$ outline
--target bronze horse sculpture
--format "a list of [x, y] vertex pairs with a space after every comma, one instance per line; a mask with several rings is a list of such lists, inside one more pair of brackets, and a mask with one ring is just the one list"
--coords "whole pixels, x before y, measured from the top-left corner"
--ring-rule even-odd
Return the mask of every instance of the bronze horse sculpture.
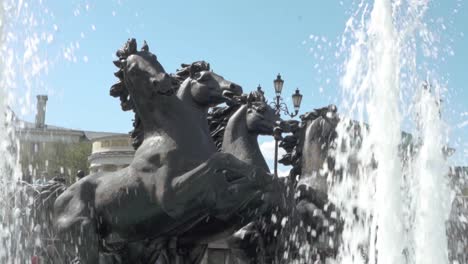
[[[231, 102], [229, 106], [216, 108], [210, 113], [208, 118], [213, 138], [219, 150], [225, 153], [231, 154], [250, 165], [259, 167], [268, 172], [269, 169], [261, 153], [257, 138], [260, 135], [272, 135], [275, 125], [278, 120], [274, 110], [266, 103], [263, 93], [257, 91], [246, 95], [235, 97], [236, 102]], [[251, 201], [245, 209], [232, 217], [227, 219], [214, 219], [212, 218], [197, 225], [181, 236], [181, 243], [195, 243], [201, 245], [220, 239], [227, 239], [242, 226], [259, 217], [262, 213], [267, 211], [272, 208], [284, 206], [282, 205], [284, 198], [283, 192], [277, 190], [282, 186], [278, 184], [272, 185], [270, 189], [257, 189], [258, 195], [257, 199]]]
[[[230, 116], [225, 129], [220, 147], [221, 151], [233, 154], [248, 163], [269, 170], [269, 168], [260, 150], [257, 139], [259, 135], [273, 135], [273, 131], [280, 119], [272, 107], [267, 102], [262, 91], [259, 89], [248, 96], [244, 105], [242, 106]], [[273, 225], [270, 220], [272, 214], [275, 210], [280, 209], [284, 211], [285, 207], [285, 186], [281, 182], [275, 189], [265, 193], [262, 198], [257, 200], [252, 208], [258, 210], [264, 214], [254, 214], [255, 218], [250, 218], [243, 222], [246, 225], [239, 229], [231, 236], [226, 239], [235, 255], [235, 257], [244, 262], [249, 263], [253, 261], [256, 263], [264, 263], [271, 252], [265, 252], [275, 244], [273, 237], [268, 237], [267, 233], [272, 229]], [[248, 215], [247, 211], [244, 215]]]
[[217, 152], [209, 134], [206, 122], [206, 113], [209, 107], [226, 101], [223, 90], [236, 95], [241, 92], [240, 87], [209, 71], [193, 71], [180, 87], [177, 93], [182, 97], [191, 98], [191, 104], [184, 103], [178, 96], [174, 96], [173, 78], [165, 72], [154, 54], [150, 53], [146, 44], [137, 52], [136, 41], [133, 39], [128, 41], [122, 49], [117, 52], [119, 60], [114, 63], [120, 68], [116, 75], [121, 81], [111, 88], [111, 94], [120, 97], [123, 110], [134, 110], [143, 127], [144, 138], [135, 154], [135, 158], [129, 167], [110, 173], [96, 173], [85, 177], [68, 188], [55, 202], [56, 226], [68, 241], [72, 251], [76, 251], [82, 263], [99, 263], [99, 249], [123, 240], [129, 242], [150, 239], [159, 239], [163, 242], [172, 237], [185, 233], [202, 220], [211, 217], [223, 220], [231, 218], [233, 214], [244, 209], [247, 204], [258, 196], [258, 192], [271, 184], [272, 178], [264, 169], [244, 163], [230, 154]]
[[[250, 165], [257, 166], [268, 172], [268, 167], [261, 153], [257, 139], [259, 135], [271, 135], [278, 118], [272, 108], [266, 102], [263, 93], [253, 92], [249, 95], [235, 96], [228, 106], [215, 108], [209, 113], [208, 118], [212, 138], [220, 151], [231, 154]], [[257, 208], [266, 205], [271, 207], [278, 206], [282, 198], [282, 193], [273, 194], [266, 190], [258, 190], [259, 194], [255, 202], [250, 202], [248, 207], [242, 212], [229, 219], [224, 220], [213, 218], [200, 222], [178, 238], [179, 247], [185, 248], [189, 263], [197, 263], [203, 255], [207, 247], [207, 243], [228, 237], [247, 222], [251, 221], [253, 217], [266, 210], [266, 208], [261, 209]], [[201, 61], [190, 64], [182, 64], [182, 68], [174, 76], [179, 84], [184, 82], [188, 76], [188, 71], [193, 71], [192, 67], [198, 70], [209, 69], [209, 65]], [[133, 263], [153, 263], [153, 259], [145, 257], [146, 253], [126, 261]], [[187, 101], [184, 95], [184, 86], [176, 87], [178, 97], [183, 101]], [[263, 201], [261, 194], [268, 197], [275, 196], [276, 200]], [[169, 263], [175, 258], [168, 252], [167, 257]], [[144, 248], [143, 252], [152, 250], [151, 245]], [[133, 245], [133, 252], [138, 245]]]
[[[338, 120], [336, 113], [336, 107], [332, 105], [308, 113], [302, 117], [303, 124], [299, 127], [293, 120], [280, 122], [274, 111], [266, 102], [261, 91], [250, 94], [248, 102], [253, 101], [257, 106], [253, 107], [248, 103], [234, 112], [231, 107], [216, 109], [212, 115], [215, 121], [211, 120], [213, 135], [218, 148], [222, 151], [233, 154], [247, 162], [268, 169], [265, 161], [259, 149], [255, 134], [254, 141], [240, 131], [246, 131], [245, 119], [252, 121], [256, 118], [249, 118], [249, 113], [260, 112], [269, 117], [269, 127], [262, 134], [271, 135], [275, 126], [285, 127], [290, 126], [286, 130], [295, 130], [295, 134], [299, 138], [295, 143], [295, 152], [300, 153], [296, 159], [292, 174], [301, 176], [301, 180], [294, 185], [299, 196], [292, 197], [292, 203], [288, 210], [280, 211], [262, 210], [269, 213], [263, 218], [257, 214], [255, 221], [250, 222], [227, 240], [231, 248], [231, 252], [235, 252], [236, 257], [245, 263], [280, 263], [301, 257], [296, 248], [289, 246], [297, 241], [290, 241], [286, 247], [281, 244], [291, 239], [287, 236], [292, 235], [297, 239], [297, 231], [293, 231], [290, 227], [298, 227], [302, 221], [305, 225], [311, 225], [319, 235], [323, 232], [323, 219], [329, 217], [334, 205], [328, 204], [326, 183], [310, 181], [310, 175], [315, 175], [327, 179], [322, 175], [324, 165], [333, 167], [332, 161], [329, 156], [329, 151], [336, 136], [335, 130]], [[322, 257], [331, 255], [329, 247], [320, 245], [314, 239], [303, 237], [304, 241], [312, 242], [316, 250]], [[274, 212], [277, 217], [285, 216], [289, 218], [289, 227], [285, 231], [281, 225], [273, 223], [270, 218]], [[277, 199], [273, 199], [274, 202], [259, 201], [254, 207], [270, 206], [274, 205], [279, 206], [281, 202]], [[287, 250], [291, 251], [290, 258], [284, 259], [282, 254]], [[317, 210], [323, 210], [327, 216], [321, 216], [315, 215]], [[224, 117], [226, 125], [219, 125], [219, 119]], [[287, 189], [276, 190], [283, 195], [287, 195]], [[257, 100], [251, 100], [256, 96]]]
[[[328, 178], [333, 176], [336, 172], [333, 158], [334, 142], [337, 137], [336, 128], [339, 121], [336, 105], [330, 105], [307, 113], [301, 116], [301, 122], [296, 124], [292, 130], [292, 135], [285, 138], [281, 145], [288, 153], [279, 161], [284, 164], [293, 166], [290, 173], [295, 190], [294, 205], [298, 220], [302, 222], [303, 229], [299, 229], [289, 238], [291, 243], [309, 244], [311, 252], [305, 255], [295, 254], [294, 258], [301, 260], [313, 256], [314, 260], [332, 257], [337, 253], [339, 232], [341, 227], [341, 220], [335, 206], [328, 201]], [[294, 252], [298, 250], [289, 248]], [[310, 236], [310, 230], [314, 232]], [[328, 243], [333, 240], [333, 244]], [[296, 178], [297, 174], [301, 177]]]
[[[268, 167], [261, 153], [257, 139], [259, 135], [271, 135], [278, 118], [273, 110], [266, 102], [262, 92], [256, 91], [249, 95], [235, 96], [228, 106], [215, 108], [209, 113], [208, 118], [211, 134], [219, 150], [231, 154], [248, 163], [262, 168], [267, 171]], [[211, 218], [196, 225], [185, 233], [180, 235], [178, 241], [180, 247], [187, 251], [185, 259], [190, 263], [198, 263], [205, 252], [207, 243], [228, 237], [260, 212], [265, 211], [268, 206], [273, 207], [278, 205], [283, 197], [281, 192], [273, 194], [269, 191], [259, 191], [267, 197], [275, 196], [276, 200], [263, 201], [260, 194], [256, 202], [252, 201], [243, 212], [227, 220]], [[184, 101], [188, 101], [183, 94], [184, 87], [179, 87], [189, 76], [189, 72], [195, 70], [209, 70], [209, 65], [201, 61], [190, 64], [182, 64], [182, 69], [172, 76], [177, 80], [175, 89], [179, 98]], [[141, 253], [137, 256], [124, 260], [130, 263], [152, 263], [156, 261], [150, 257], [146, 257], [147, 253]], [[129, 251], [133, 251], [152, 252], [151, 244], [145, 246], [140, 243], [139, 245], [134, 244]], [[167, 262], [172, 263], [175, 258], [166, 252]], [[264, 209], [258, 209], [261, 205]], [[142, 137], [140, 133], [137, 137]]]
[[337, 135], [335, 130], [338, 123], [337, 111], [336, 106], [332, 105], [307, 113], [301, 117], [304, 123], [305, 130], [303, 133], [303, 140], [301, 166], [301, 178], [304, 183], [308, 179], [306, 184], [316, 191], [318, 196], [322, 197], [323, 201], [315, 201], [322, 207], [327, 200], [326, 195], [328, 191], [327, 182], [327, 178], [328, 172], [334, 169], [333, 161], [330, 157], [330, 149]]

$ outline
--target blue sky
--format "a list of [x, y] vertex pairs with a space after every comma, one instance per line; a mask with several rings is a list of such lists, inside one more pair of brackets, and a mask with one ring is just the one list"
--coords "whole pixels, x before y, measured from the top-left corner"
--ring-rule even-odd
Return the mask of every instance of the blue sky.
[[[136, 38], [140, 45], [145, 39], [167, 71], [174, 72], [180, 64], [204, 59], [210, 63], [215, 72], [242, 85], [245, 91], [251, 91], [260, 83], [269, 97], [273, 97], [273, 80], [279, 72], [285, 81], [284, 95], [289, 99], [295, 88], [299, 87], [304, 95], [301, 113], [332, 103], [340, 104], [338, 66], [343, 63], [344, 57], [335, 57], [336, 45], [339, 41], [354, 5], [351, 0], [300, 0], [288, 1], [264, 0], [250, 1], [246, 0], [226, 1], [213, 0], [195, 1], [59, 1], [43, 0], [42, 4], [18, 1], [16, 21], [13, 25], [19, 45], [36, 31], [40, 42], [33, 55], [48, 64], [36, 75], [32, 76], [31, 88], [17, 87], [14, 93], [21, 97], [28, 97], [34, 102], [36, 93], [49, 93], [46, 122], [50, 124], [86, 130], [128, 132], [131, 128], [131, 114], [120, 111], [119, 101], [108, 95], [110, 86], [115, 82], [113, 60], [115, 51], [130, 37]], [[437, 68], [448, 81], [449, 88], [446, 118], [452, 130], [451, 144], [466, 151], [468, 139], [467, 133], [468, 109], [468, 70], [468, 20], [466, 3], [459, 0], [440, 0], [430, 4], [429, 17], [437, 21], [436, 26], [444, 25], [446, 29], [435, 28], [441, 33], [443, 45], [450, 45], [456, 56], [448, 56]], [[13, 108], [27, 119], [33, 120], [34, 103], [18, 103]], [[38, 65], [20, 58], [24, 66], [17, 71], [29, 74], [29, 68]], [[23, 18], [38, 20], [36, 25], [30, 23], [22, 24]], [[467, 153], [459, 159], [466, 159]], [[440, 23], [439, 17], [446, 22]]]

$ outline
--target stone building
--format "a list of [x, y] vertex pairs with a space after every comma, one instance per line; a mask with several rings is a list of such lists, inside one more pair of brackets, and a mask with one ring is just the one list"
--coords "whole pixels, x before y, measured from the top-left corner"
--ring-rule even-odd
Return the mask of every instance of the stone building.
[[12, 123], [14, 127], [19, 149], [19, 157], [24, 179], [27, 181], [45, 181], [56, 176], [61, 176], [66, 178], [69, 183], [73, 182], [77, 171], [82, 170], [86, 172], [102, 170], [114, 170], [128, 165], [131, 161], [133, 157], [133, 151], [131, 147], [128, 134], [107, 132], [101, 132], [72, 129], [46, 124], [46, 106], [48, 99], [47, 95], [37, 95], [37, 109], [35, 122], [30, 122], [19, 119], [12, 113]]
[[89, 157], [90, 167], [90, 172], [92, 173], [104, 171], [115, 171], [125, 167], [129, 165], [133, 159], [135, 151], [131, 145], [130, 137], [126, 134], [114, 134], [110, 135], [97, 137], [91, 140], [92, 144], [92, 152]]

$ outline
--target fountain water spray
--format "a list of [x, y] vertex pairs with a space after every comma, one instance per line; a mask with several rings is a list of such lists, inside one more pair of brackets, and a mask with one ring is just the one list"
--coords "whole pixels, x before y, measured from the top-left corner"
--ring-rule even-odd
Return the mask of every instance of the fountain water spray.
[[[449, 200], [446, 175], [448, 170], [442, 150], [445, 143], [445, 129], [440, 114], [440, 100], [443, 90], [424, 63], [428, 58], [436, 59], [439, 51], [435, 47], [434, 36], [424, 23], [426, 12], [429, 6], [428, 0], [376, 0], [372, 2], [362, 0], [355, 15], [348, 21], [343, 41], [344, 51], [350, 54], [344, 66], [342, 85], [345, 100], [340, 108], [346, 111], [350, 120], [341, 122], [339, 129], [339, 151], [336, 155], [337, 166], [342, 172], [332, 187], [330, 197], [340, 207], [345, 224], [338, 263], [435, 263], [440, 264], [447, 263], [447, 245], [444, 222], [447, 215]], [[19, 100], [23, 115], [31, 105], [30, 92], [41, 72], [46, 71], [51, 61], [37, 55], [42, 46], [53, 40], [52, 32], [38, 30], [44, 15], [31, 7], [39, 4], [24, 0], [3, 0], [0, 7], [0, 122], [3, 127], [0, 131], [0, 230], [0, 263], [26, 263], [40, 242], [33, 237], [36, 227], [21, 203], [28, 200], [17, 183], [21, 179], [15, 147], [17, 146], [11, 124], [12, 116], [7, 107]], [[414, 136], [410, 143], [405, 141], [408, 137], [400, 132], [414, 116]], [[26, 95], [19, 98], [14, 98], [13, 93]], [[351, 119], [363, 120], [357, 126]], [[432, 84], [422, 88], [425, 81]], [[23, 93], [14, 89], [27, 89]]]
[[444, 148], [444, 128], [440, 118], [439, 99], [431, 94], [429, 90], [422, 90], [420, 96], [417, 106], [417, 112], [419, 117], [422, 142], [413, 165], [414, 166], [415, 186], [413, 186], [414, 206], [415, 217], [414, 230], [414, 245], [415, 263], [447, 263], [447, 238], [445, 226], [445, 216], [449, 213], [450, 207], [450, 193], [446, 176], [448, 173], [448, 169], [442, 149]]
[[[376, 0], [371, 3], [361, 1], [355, 14], [348, 22], [343, 41], [344, 50], [349, 53], [344, 69], [342, 81], [344, 99], [342, 107], [349, 118], [339, 125], [338, 153], [336, 153], [337, 167], [342, 173], [333, 185], [331, 199], [340, 205], [345, 223], [341, 252], [338, 258], [339, 263], [439, 263], [448, 263], [445, 223], [450, 205], [450, 192], [447, 185], [448, 169], [443, 152], [446, 135], [440, 112], [439, 100], [443, 89], [433, 78], [424, 61], [437, 58], [433, 37], [423, 20], [429, 5], [428, 1], [404, 1]], [[412, 128], [413, 137], [401, 131], [406, 126]], [[422, 83], [429, 79], [432, 89]], [[350, 120], [357, 119], [359, 123]]]
[[32, 198], [28, 193], [28, 184], [22, 181], [22, 173], [19, 161], [19, 143], [15, 136], [15, 129], [16, 117], [10, 107], [18, 108], [21, 115], [27, 115], [33, 107], [31, 92], [43, 86], [42, 80], [43, 74], [48, 71], [48, 67], [51, 63], [44, 52], [45, 48], [53, 38], [52, 33], [53, 28], [49, 26], [45, 19], [51, 15], [43, 5], [42, 1], [2, 0], [0, 4], [0, 62], [0, 165], [0, 263], [30, 263], [32, 257], [41, 246], [41, 242], [38, 236], [41, 226], [34, 223], [34, 213], [31, 206], [33, 202]]

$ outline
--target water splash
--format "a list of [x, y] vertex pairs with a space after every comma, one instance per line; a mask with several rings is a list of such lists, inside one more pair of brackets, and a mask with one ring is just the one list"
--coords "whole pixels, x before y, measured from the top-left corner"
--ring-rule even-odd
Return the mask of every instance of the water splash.
[[7, 49], [4, 44], [7, 37], [5, 34], [5, 10], [3, 4], [0, 8], [0, 53], [5, 60], [2, 60], [0, 64], [0, 126], [2, 126], [0, 130], [0, 157], [2, 157], [0, 164], [0, 247], [0, 261], [3, 263], [12, 263], [21, 259], [13, 258], [20, 252], [21, 248], [16, 246], [16, 229], [18, 226], [17, 210], [18, 206], [15, 198], [16, 188], [16, 183], [19, 176], [15, 173], [16, 161], [13, 146], [13, 130], [11, 125], [12, 113], [8, 108], [8, 99], [9, 95], [8, 84], [8, 71], [6, 71], [8, 62], [12, 56], [5, 57]]
[[[346, 224], [343, 236], [344, 243], [339, 260], [343, 263], [374, 263], [376, 258], [382, 263], [446, 263], [446, 242], [444, 224], [447, 194], [444, 175], [447, 169], [441, 149], [444, 144], [444, 124], [438, 114], [441, 106], [436, 103], [442, 95], [443, 87], [432, 79], [433, 73], [428, 65], [429, 59], [437, 60], [440, 51], [437, 47], [438, 36], [429, 30], [424, 22], [429, 3], [423, 0], [376, 0], [373, 4], [368, 1], [361, 1], [354, 16], [348, 21], [343, 44], [344, 50], [349, 54], [342, 83], [345, 101], [342, 106], [353, 119], [368, 120], [369, 130], [362, 129], [367, 126], [363, 123], [350, 129], [346, 122], [341, 122], [340, 129], [349, 133], [340, 133], [344, 152], [338, 154], [337, 160], [343, 171], [341, 182], [335, 185], [332, 197], [341, 207]], [[40, 50], [55, 40], [53, 32], [58, 30], [57, 24], [44, 26], [44, 18], [49, 15], [41, 1], [13, 0], [3, 0], [0, 9], [1, 40], [0, 123], [7, 125], [0, 132], [0, 153], [2, 160], [0, 167], [0, 215], [2, 224], [0, 228], [0, 263], [23, 263], [31, 254], [35, 240], [29, 237], [36, 227], [31, 223], [26, 224], [18, 215], [27, 213], [21, 209], [17, 182], [20, 178], [15, 150], [16, 143], [10, 121], [11, 113], [7, 111], [7, 105], [19, 105], [22, 115], [32, 110], [31, 90], [40, 86], [39, 76], [47, 71], [53, 62], [40, 55]], [[408, 138], [400, 134], [401, 128], [415, 126], [413, 144], [403, 144]], [[74, 52], [76, 43], [63, 49], [63, 61], [77, 61]], [[431, 80], [433, 93], [425, 92], [420, 89], [423, 80]], [[418, 125], [406, 125], [410, 116], [414, 116]], [[358, 136], [352, 137], [359, 130]], [[435, 235], [427, 236], [428, 232]]]
[[448, 188], [447, 175], [449, 170], [445, 160], [443, 150], [445, 141], [443, 136], [444, 134], [444, 125], [440, 117], [439, 101], [438, 97], [433, 95], [429, 90], [424, 89], [419, 96], [416, 111], [418, 118], [422, 141], [413, 165], [415, 180], [413, 187], [415, 220], [414, 218], [414, 257], [415, 263], [448, 263], [447, 240], [445, 221], [450, 209], [450, 191]]
[[[332, 198], [341, 208], [344, 221], [343, 243], [338, 263], [448, 263], [445, 223], [450, 205], [450, 193], [447, 183], [448, 168], [443, 151], [446, 141], [446, 130], [441, 118], [439, 101], [444, 90], [442, 85], [437, 82], [429, 63], [437, 60], [440, 51], [437, 47], [437, 35], [430, 31], [425, 21], [430, 1], [376, 0], [359, 2], [357, 10], [347, 23], [342, 43], [343, 50], [349, 54], [343, 70], [342, 86], [343, 96], [342, 108], [348, 117], [338, 127], [340, 137], [338, 141], [340, 151], [336, 154], [337, 170], [341, 172], [332, 189]], [[410, 129], [413, 135], [402, 132], [403, 128]], [[433, 89], [428, 89], [428, 82]]]
[[22, 174], [18, 156], [20, 146], [15, 134], [15, 123], [16, 117], [11, 109], [14, 107], [19, 109], [19, 115], [27, 115], [33, 108], [31, 92], [44, 87], [42, 76], [48, 72], [50, 61], [43, 49], [53, 40], [52, 29], [47, 29], [46, 19], [50, 14], [43, 5], [42, 1], [25, 1], [3, 0], [0, 4], [0, 71], [0, 140], [0, 257], [0, 263], [29, 263], [32, 257], [41, 245], [38, 235], [41, 226], [34, 223], [31, 207], [32, 201], [27, 192], [28, 186], [22, 180]]

